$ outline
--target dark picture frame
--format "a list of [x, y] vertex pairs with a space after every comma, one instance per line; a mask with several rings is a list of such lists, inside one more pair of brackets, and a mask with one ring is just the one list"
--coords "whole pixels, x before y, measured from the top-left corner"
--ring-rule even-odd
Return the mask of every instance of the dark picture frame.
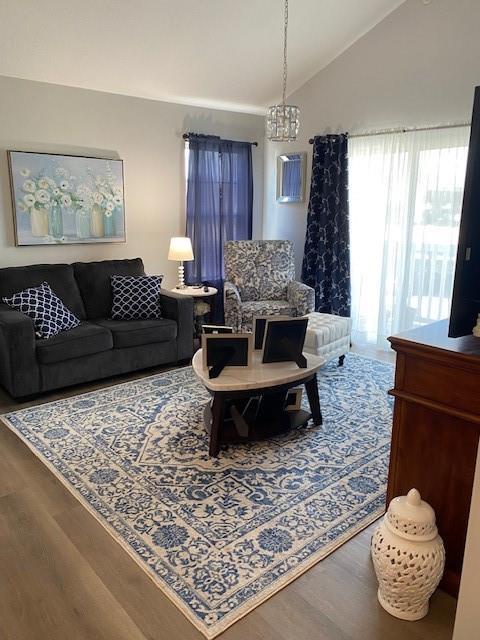
[[308, 322], [308, 318], [303, 317], [301, 318], [277, 319], [271, 318], [267, 321], [262, 358], [263, 363], [287, 362], [291, 361], [296, 362], [301, 368], [306, 367], [306, 362], [305, 358], [302, 354]]
[[272, 316], [262, 315], [260, 316], [254, 316], [252, 321], [253, 339], [253, 346], [254, 350], [262, 350], [264, 345], [264, 341], [266, 332], [266, 327], [267, 321], [272, 319], [279, 320], [287, 320], [291, 318], [291, 316], [281, 315]]
[[204, 368], [217, 367], [221, 365], [221, 369], [227, 366], [244, 367], [250, 367], [252, 363], [253, 348], [252, 350], [253, 340], [252, 334], [248, 333], [216, 334], [207, 334], [203, 333], [201, 337], [202, 357], [202, 363]]

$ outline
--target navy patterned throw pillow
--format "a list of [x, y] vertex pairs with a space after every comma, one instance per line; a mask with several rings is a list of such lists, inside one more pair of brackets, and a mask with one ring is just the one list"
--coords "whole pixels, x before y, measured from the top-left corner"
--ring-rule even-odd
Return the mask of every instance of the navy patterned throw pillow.
[[161, 284], [163, 276], [121, 276], [115, 275], [111, 277], [113, 300], [111, 318], [119, 320], [148, 319], [161, 318], [160, 296]]
[[43, 282], [40, 286], [28, 288], [16, 293], [9, 297], [2, 298], [3, 302], [33, 319], [34, 323], [35, 334], [39, 338], [49, 338], [59, 333], [76, 327], [80, 324], [80, 320], [72, 313], [54, 293], [47, 282]]

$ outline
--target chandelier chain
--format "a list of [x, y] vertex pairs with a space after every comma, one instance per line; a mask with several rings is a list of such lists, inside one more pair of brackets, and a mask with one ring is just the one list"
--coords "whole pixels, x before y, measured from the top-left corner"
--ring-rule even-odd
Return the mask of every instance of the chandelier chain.
[[288, 20], [288, 0], [284, 0], [284, 44], [283, 57], [284, 55], [283, 64], [283, 105], [287, 104], [286, 103], [287, 79], [287, 42]]
[[267, 139], [271, 141], [286, 142], [296, 141], [299, 127], [299, 110], [298, 106], [286, 104], [287, 96], [287, 42], [289, 5], [288, 4], [289, 0], [284, 0], [284, 19], [283, 64], [283, 88], [282, 103], [268, 107], [266, 122], [266, 133]]

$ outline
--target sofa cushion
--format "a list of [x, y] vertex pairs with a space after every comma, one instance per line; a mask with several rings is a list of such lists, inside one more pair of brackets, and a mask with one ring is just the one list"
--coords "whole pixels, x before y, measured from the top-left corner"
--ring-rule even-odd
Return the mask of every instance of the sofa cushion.
[[42, 364], [50, 364], [97, 353], [112, 349], [113, 345], [112, 334], [104, 327], [88, 322], [84, 322], [77, 327], [68, 331], [59, 334], [49, 339], [41, 339], [36, 342], [36, 350], [38, 361]]
[[123, 276], [113, 275], [111, 279], [112, 292], [113, 298], [111, 314], [112, 319], [119, 320], [150, 319], [157, 319], [161, 317], [160, 298], [160, 289], [163, 276]]
[[135, 259], [113, 260], [86, 263], [78, 262], [73, 264], [73, 268], [78, 285], [84, 303], [87, 319], [109, 318], [111, 314], [112, 302], [111, 276], [116, 275], [132, 276], [137, 275], [145, 275], [143, 263], [139, 257]]
[[112, 334], [114, 348], [121, 348], [130, 347], [167, 341], [176, 339], [177, 335], [177, 324], [174, 320], [162, 319], [140, 320], [119, 320], [107, 319], [96, 321], [99, 325], [109, 330]]
[[65, 306], [78, 318], [82, 320], [86, 318], [84, 305], [75, 279], [72, 265], [62, 264], [42, 264], [17, 267], [0, 268], [0, 298], [8, 297], [17, 292], [27, 288], [40, 286], [44, 282], [48, 282], [52, 290], [62, 301]]
[[36, 336], [40, 338], [50, 338], [58, 334], [63, 331], [69, 330], [79, 325], [80, 321], [63, 303], [53, 292], [47, 282], [43, 282], [39, 287], [31, 287], [18, 292], [9, 297], [2, 298], [3, 302], [34, 320], [34, 327]]

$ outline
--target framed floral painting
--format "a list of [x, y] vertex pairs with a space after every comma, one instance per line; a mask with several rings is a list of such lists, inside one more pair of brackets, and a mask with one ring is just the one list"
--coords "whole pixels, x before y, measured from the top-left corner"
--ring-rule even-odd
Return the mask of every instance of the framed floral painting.
[[48, 244], [110, 243], [125, 242], [125, 210], [122, 160], [17, 151], [7, 151], [8, 159], [14, 216], [16, 246], [26, 246]]

